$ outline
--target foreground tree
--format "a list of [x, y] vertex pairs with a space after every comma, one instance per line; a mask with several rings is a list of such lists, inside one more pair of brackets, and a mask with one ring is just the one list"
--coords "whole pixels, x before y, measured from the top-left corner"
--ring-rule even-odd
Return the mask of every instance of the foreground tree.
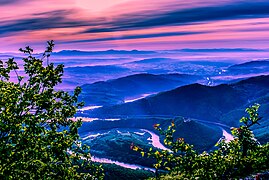
[[[0, 61], [0, 153], [0, 179], [100, 179], [104, 176], [101, 167], [94, 165], [90, 159], [89, 148], [84, 145], [82, 147], [79, 141], [78, 129], [82, 124], [81, 120], [71, 120], [77, 109], [84, 104], [78, 102], [78, 96], [80, 92], [80, 88], [76, 88], [72, 95], [63, 91], [56, 91], [55, 86], [62, 82], [63, 65], [55, 65], [49, 62], [49, 58], [54, 46], [53, 41], [49, 41], [47, 48], [40, 59], [33, 56], [33, 50], [29, 47], [19, 50], [27, 55], [23, 60], [24, 71], [23, 76], [19, 75], [19, 67], [12, 57], [6, 62]], [[15, 80], [10, 80], [12, 75], [16, 77]]]
[[[255, 173], [257, 173], [269, 170], [269, 143], [262, 145], [256, 140], [253, 133], [250, 129], [252, 126], [259, 123], [261, 119], [258, 113], [259, 105], [257, 104], [245, 109], [249, 116], [241, 118], [240, 121], [242, 124], [239, 128], [231, 128], [234, 139], [228, 142], [224, 139], [220, 140], [216, 145], [219, 149], [209, 152], [204, 152], [200, 154], [192, 148], [194, 147], [185, 142], [183, 138], [174, 139], [173, 135], [175, 131], [175, 124], [172, 122], [170, 126], [165, 130], [161, 129], [159, 124], [154, 125], [155, 129], [165, 136], [164, 144], [170, 148], [170, 151], [166, 150], [161, 151], [149, 149], [148, 151], [144, 151], [142, 148], [132, 145], [131, 148], [136, 151], [139, 151], [143, 156], [152, 157], [157, 161], [153, 166], [156, 168], [156, 177], [161, 176], [161, 179], [239, 179]], [[168, 173], [168, 175], [161, 175], [160, 172], [164, 173]]]

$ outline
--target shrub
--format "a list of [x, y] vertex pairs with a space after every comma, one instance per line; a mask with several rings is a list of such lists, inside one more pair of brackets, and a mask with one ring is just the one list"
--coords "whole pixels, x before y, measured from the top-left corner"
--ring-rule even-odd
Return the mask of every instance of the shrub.
[[[23, 63], [24, 77], [19, 75], [19, 66], [12, 57], [7, 62], [0, 61], [0, 127], [0, 179], [94, 179], [103, 177], [101, 167], [94, 165], [90, 159], [89, 148], [84, 145], [82, 147], [79, 141], [78, 129], [82, 124], [81, 120], [71, 120], [77, 109], [84, 104], [78, 102], [78, 96], [80, 92], [80, 88], [76, 88], [72, 95], [63, 91], [56, 91], [55, 86], [62, 82], [63, 65], [55, 65], [49, 62], [49, 58], [54, 46], [53, 41], [49, 41], [47, 48], [40, 59], [35, 57], [31, 48], [20, 49], [27, 57], [23, 58]], [[13, 81], [10, 77], [13, 73], [17, 79]]]
[[[142, 148], [136, 146], [132, 146], [133, 150], [138, 151], [144, 156], [155, 158], [156, 162], [153, 166], [156, 168], [156, 177], [162, 176], [165, 179], [200, 179], [225, 179], [245, 177], [253, 173], [265, 171], [269, 169], [269, 143], [262, 145], [255, 139], [254, 135], [250, 129], [254, 124], [259, 124], [260, 118], [258, 113], [259, 105], [256, 104], [246, 109], [249, 117], [244, 117], [239, 120], [243, 124], [238, 128], [231, 128], [234, 139], [228, 142], [222, 139], [216, 145], [219, 149], [209, 152], [204, 152], [200, 154], [193, 150], [193, 146], [185, 142], [184, 139], [180, 138], [175, 139], [173, 135], [175, 131], [175, 125], [173, 121], [167, 130], [162, 130], [159, 124], [154, 125], [154, 128], [158, 130], [161, 134], [165, 135], [164, 144], [169, 147], [171, 151], [165, 150], [161, 151], [149, 149], [146, 153]], [[165, 172], [170, 173], [167, 175], [161, 175], [160, 172]]]

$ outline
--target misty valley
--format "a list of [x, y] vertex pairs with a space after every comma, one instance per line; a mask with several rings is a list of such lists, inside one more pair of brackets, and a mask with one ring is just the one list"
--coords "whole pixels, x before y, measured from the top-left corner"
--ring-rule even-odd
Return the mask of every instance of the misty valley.
[[[130, 149], [130, 144], [135, 144], [145, 149], [167, 149], [163, 143], [164, 138], [154, 129], [153, 124], [161, 124], [162, 128], [167, 128], [173, 120], [176, 125], [176, 138], [181, 137], [194, 146], [196, 150], [200, 152], [214, 150], [216, 144], [223, 136], [228, 141], [232, 139], [230, 128], [239, 125], [238, 120], [245, 115], [245, 108], [255, 103], [261, 104], [260, 114], [263, 118], [261, 126], [256, 125], [252, 129], [260, 142], [265, 144], [269, 139], [269, 110], [269, 62], [265, 59], [251, 61], [252, 54], [256, 50], [242, 49], [223, 49], [191, 50], [184, 50], [160, 52], [148, 51], [116, 51], [112, 50], [103, 52], [64, 51], [56, 53], [55, 62], [59, 59], [65, 59], [65, 74], [62, 88], [68, 90], [78, 85], [83, 89], [78, 99], [85, 102], [85, 106], [77, 111], [76, 118], [82, 118], [83, 124], [79, 131], [83, 143], [90, 145], [92, 158], [95, 162], [114, 164], [127, 168], [154, 171], [152, 165], [154, 160], [144, 158], [138, 153]], [[222, 59], [228, 53], [238, 58]], [[261, 52], [266, 56], [268, 52]], [[244, 56], [250, 56], [249, 60]], [[201, 61], [201, 57], [206, 59]], [[192, 59], [189, 58], [192, 53]]]
[[[194, 149], [201, 153], [205, 151], [209, 152], [215, 149], [215, 145], [223, 138], [229, 141], [234, 139], [229, 128], [239, 126], [238, 120], [245, 115], [245, 109], [255, 103], [259, 103], [261, 107], [259, 112], [262, 117], [262, 125], [255, 125], [252, 130], [260, 143], [269, 142], [269, 61], [263, 58], [259, 60], [252, 61], [253, 53], [259, 50], [243, 49], [186, 49], [180, 50], [160, 52], [156, 51], [120, 51], [112, 50], [100, 52], [68, 51], [61, 51], [54, 54], [52, 61], [57, 64], [63, 63], [65, 65], [63, 83], [57, 89], [70, 91], [77, 86], [81, 86], [82, 90], [78, 100], [85, 103], [84, 107], [78, 109], [74, 119], [82, 119], [83, 123], [79, 131], [81, 142], [91, 147], [90, 152], [94, 162], [103, 164], [108, 173], [112, 173], [111, 168], [117, 170], [141, 175], [141, 178], [154, 176], [154, 159], [142, 157], [140, 153], [133, 151], [129, 146], [136, 145], [146, 150], [151, 148], [171, 151], [163, 142], [164, 138], [153, 126], [159, 123], [161, 128], [166, 129], [173, 122], [176, 127], [175, 138], [184, 138], [187, 143], [194, 145]], [[238, 58], [222, 59], [228, 53]], [[264, 57], [269, 53], [264, 50]], [[9, 57], [8, 53], [2, 57]], [[250, 59], [245, 58], [250, 55]]]

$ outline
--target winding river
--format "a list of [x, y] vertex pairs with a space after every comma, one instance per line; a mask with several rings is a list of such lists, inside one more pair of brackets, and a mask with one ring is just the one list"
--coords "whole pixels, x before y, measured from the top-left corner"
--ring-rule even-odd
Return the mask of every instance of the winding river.
[[[155, 172], [155, 169], [146, 167], [140, 165], [134, 164], [130, 164], [122, 162], [116, 161], [106, 158], [99, 158], [95, 156], [92, 156], [92, 161], [96, 162], [103, 163], [115, 164], [126, 168], [135, 169], [141, 169], [148, 170], [154, 172]], [[150, 140], [153, 147], [159, 148], [159, 149], [171, 151], [163, 145], [160, 141], [160, 139], [158, 135], [153, 132], [150, 131], [145, 129], [140, 129], [140, 131], [145, 132], [139, 135], [144, 135], [144, 133], [148, 133], [152, 136], [147, 140]], [[93, 136], [95, 135], [90, 135]]]
[[115, 164], [125, 168], [134, 169], [141, 169], [148, 170], [154, 172], [155, 172], [155, 169], [146, 167], [140, 165], [134, 164], [130, 164], [117, 161], [115, 161], [105, 158], [100, 158], [93, 156], [92, 156], [91, 160], [95, 162], [104, 163]]
[[[100, 158], [93, 156], [92, 159], [92, 161], [96, 162], [105, 163], [115, 164], [121, 166], [125, 168], [136, 169], [144, 169], [154, 172], [156, 171], [152, 168], [150, 168], [135, 164], [130, 164], [122, 162], [116, 161], [106, 158]], [[135, 134], [142, 135], [145, 133], [149, 133], [151, 137], [147, 139], [150, 140], [153, 147], [165, 150], [172, 151], [166, 147], [160, 142], [160, 138], [158, 135], [151, 131], [144, 129], [138, 129], [144, 133], [142, 133], [134, 132]], [[233, 140], [233, 136], [224, 129], [221, 127], [226, 127], [227, 129], [226, 125], [221, 124], [217, 123], [211, 123], [209, 124], [214, 124], [218, 126], [221, 129], [226, 142]], [[87, 119], [83, 118], [83, 121], [87, 121], [98, 120], [100, 119]], [[112, 121], [119, 120], [121, 119], [107, 119], [105, 120]], [[95, 137], [102, 134], [97, 134], [95, 135], [89, 135], [92, 137]], [[85, 139], [90, 138], [90, 137], [85, 137]], [[209, 123], [207, 120], [206, 123]], [[203, 122], [205, 122], [204, 120]]]
[[[115, 164], [125, 168], [134, 169], [141, 169], [148, 170], [154, 172], [155, 172], [155, 169], [142, 166], [141, 165], [133, 164], [123, 163], [125, 162], [114, 161], [110, 159], [106, 158], [100, 158], [93, 156], [92, 157], [92, 161], [96, 162], [103, 163]], [[164, 150], [166, 150], [170, 151], [171, 150], [167, 148], [161, 144], [160, 139], [158, 135], [152, 132], [145, 129], [140, 129], [141, 131], [149, 133], [151, 136], [150, 140], [152, 141], [152, 145], [157, 148]], [[223, 129], [222, 128], [223, 134], [223, 138], [224, 136], [227, 142], [233, 140], [233, 136]]]
[[150, 131], [145, 129], [142, 129], [140, 130], [148, 133], [151, 135], [151, 138], [147, 139], [152, 141], [151, 145], [152, 143], [152, 146], [163, 150], [167, 150], [170, 151], [170, 149], [166, 148], [160, 141], [160, 139], [158, 135], [153, 132]]
[[223, 133], [223, 137], [225, 137], [225, 141], [228, 142], [234, 139], [234, 136], [233, 138], [232, 134], [229, 133], [223, 129], [222, 128]]

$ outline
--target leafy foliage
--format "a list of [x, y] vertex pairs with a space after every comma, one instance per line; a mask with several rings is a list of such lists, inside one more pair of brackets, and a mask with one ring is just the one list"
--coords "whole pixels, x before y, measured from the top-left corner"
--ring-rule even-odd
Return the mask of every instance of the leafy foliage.
[[159, 177], [161, 172], [167, 171], [170, 175], [162, 176], [162, 178], [169, 179], [194, 179], [198, 178], [205, 179], [224, 179], [244, 177], [254, 173], [264, 171], [269, 169], [269, 143], [264, 145], [260, 145], [249, 128], [256, 124], [258, 124], [261, 119], [258, 113], [259, 105], [256, 104], [246, 109], [246, 111], [250, 116], [241, 118], [240, 122], [243, 123], [239, 128], [232, 128], [232, 132], [234, 139], [228, 142], [224, 139], [221, 139], [216, 145], [219, 149], [209, 152], [204, 152], [200, 154], [193, 150], [193, 146], [185, 142], [183, 138], [174, 139], [173, 135], [175, 131], [175, 125], [173, 121], [166, 131], [160, 128], [160, 124], [155, 124], [154, 128], [160, 131], [161, 134], [165, 135], [164, 144], [170, 148], [170, 151], [166, 150], [160, 151], [153, 151], [151, 148], [148, 152], [144, 152], [143, 149], [137, 146], [132, 146], [133, 150], [138, 151], [144, 156], [155, 158], [156, 162], [154, 166], [156, 170], [156, 176]]
[[[0, 61], [0, 126], [0, 179], [95, 179], [104, 177], [101, 167], [93, 164], [90, 159], [89, 147], [85, 145], [82, 146], [79, 141], [78, 129], [82, 124], [81, 120], [71, 120], [78, 108], [84, 105], [78, 102], [78, 96], [82, 89], [76, 88], [72, 95], [63, 91], [57, 91], [53, 88], [58, 84], [62, 82], [63, 69], [63, 65], [54, 66], [54, 64], [49, 62], [49, 58], [54, 46], [53, 41], [49, 41], [47, 48], [40, 59], [33, 56], [33, 50], [29, 47], [19, 50], [28, 56], [23, 59], [24, 77], [18, 74], [19, 67], [12, 57], [6, 62]], [[15, 81], [11, 81], [12, 72], [17, 77]]]
[[102, 168], [103, 166], [105, 173], [105, 175], [104, 180], [127, 180], [125, 179], [132, 180], [137, 180], [146, 179], [152, 177], [154, 177], [154, 173], [150, 171], [141, 169], [132, 169], [126, 168], [113, 164], [103, 164]]

